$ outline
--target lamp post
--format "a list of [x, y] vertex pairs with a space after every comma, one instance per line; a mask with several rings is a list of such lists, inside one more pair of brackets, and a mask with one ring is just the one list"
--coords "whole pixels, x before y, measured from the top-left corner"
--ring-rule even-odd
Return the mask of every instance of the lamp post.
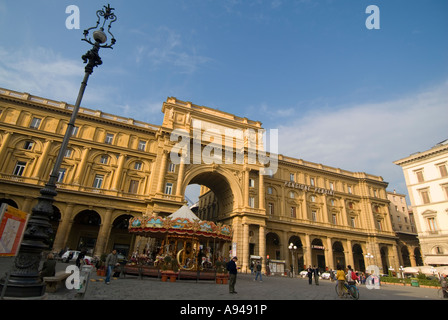
[[290, 249], [291, 253], [291, 265], [293, 270], [292, 271], [292, 277], [295, 277], [294, 264], [294, 259], [293, 255], [296, 250], [297, 250], [297, 246], [296, 246], [292, 243], [291, 242], [288, 248]]
[[[96, 26], [84, 30], [84, 38], [81, 40], [87, 42], [93, 46], [86, 54], [82, 56], [83, 62], [86, 63], [84, 76], [72, 114], [48, 182], [40, 191], [40, 196], [37, 204], [32, 210], [19, 251], [15, 259], [14, 264], [6, 279], [0, 280], [0, 288], [3, 290], [6, 284], [5, 297], [15, 299], [38, 299], [45, 296], [45, 285], [41, 280], [39, 276], [39, 266], [41, 259], [42, 252], [49, 248], [48, 240], [49, 235], [53, 233], [49, 219], [53, 212], [53, 206], [54, 198], [57, 194], [56, 189], [56, 184], [61, 165], [66, 151], [68, 143], [73, 131], [74, 125], [89, 76], [93, 73], [93, 68], [103, 64], [98, 53], [100, 48], [112, 48], [116, 41], [112, 33], [110, 32], [111, 24], [117, 20], [112, 8], [108, 5], [103, 7], [103, 9], [96, 12], [98, 18]], [[107, 33], [111, 36], [110, 43], [105, 32], [104, 32], [107, 27]], [[93, 40], [88, 36], [92, 31]]]
[[393, 276], [394, 269], [391, 265], [388, 269], [389, 271], [389, 276]]
[[404, 284], [404, 274], [403, 276], [404, 267], [400, 265], [399, 269], [402, 281]]
[[[374, 257], [371, 253], [367, 253], [365, 256], [366, 259], [368, 259], [368, 264], [370, 264], [366, 267], [369, 267], [371, 263], [370, 259], [373, 259]], [[367, 270], [366, 271], [367, 273]]]

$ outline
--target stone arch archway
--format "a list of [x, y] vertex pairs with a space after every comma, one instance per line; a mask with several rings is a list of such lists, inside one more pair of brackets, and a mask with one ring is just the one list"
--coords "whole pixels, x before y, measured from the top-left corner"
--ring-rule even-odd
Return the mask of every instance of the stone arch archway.
[[274, 232], [268, 232], [266, 236], [266, 253], [268, 257], [269, 255], [269, 259], [273, 259], [280, 260], [281, 258], [281, 245], [280, 238], [278, 234]]
[[[185, 194], [185, 191], [188, 185], [193, 184], [203, 185], [210, 189], [215, 194], [218, 199], [220, 198], [220, 209], [224, 212], [234, 211], [243, 206], [243, 199], [241, 186], [242, 184], [242, 178], [238, 176], [240, 173], [225, 168], [221, 166], [215, 166], [211, 165], [207, 166], [202, 165], [200, 166], [196, 166], [192, 165], [191, 168], [187, 168], [180, 190], [181, 190], [181, 194]], [[223, 199], [227, 199], [225, 204]], [[231, 203], [231, 207], [229, 207], [230, 201]]]
[[[290, 250], [289, 255], [292, 260], [291, 264], [296, 273], [297, 274], [300, 270], [305, 269], [303, 244], [300, 237], [295, 235], [294, 235], [289, 238], [288, 243], [288, 249]], [[295, 249], [290, 249], [291, 244], [297, 248]], [[291, 266], [286, 266], [289, 267]]]
[[404, 267], [410, 267], [411, 265], [410, 254], [408, 249], [407, 246], [403, 246], [400, 251], [402, 260], [402, 263]]
[[325, 248], [321, 239], [319, 238], [314, 238], [311, 243], [311, 247], [312, 267], [314, 267], [315, 266], [322, 270], [325, 270], [326, 266], [325, 253]]
[[132, 241], [134, 236], [128, 232], [129, 221], [133, 216], [129, 214], [122, 214], [115, 218], [112, 224], [108, 244], [106, 249], [106, 253], [114, 249], [119, 253], [127, 257], [130, 253], [131, 246], [133, 241]]
[[341, 242], [342, 241], [335, 241], [332, 245], [332, 247], [334, 263], [333, 263], [336, 268], [339, 265], [344, 267], [345, 269], [346, 264], [344, 252], [344, 248]]
[[90, 254], [94, 251], [96, 245], [101, 223], [101, 218], [100, 214], [96, 211], [92, 210], [83, 210], [74, 216], [73, 223], [67, 243], [68, 248], [74, 250], [79, 250], [83, 248], [87, 249]]
[[354, 243], [352, 247], [353, 258], [354, 266], [353, 264], [353, 269], [357, 271], [365, 271], [365, 263], [363, 251], [361, 245], [357, 243]]

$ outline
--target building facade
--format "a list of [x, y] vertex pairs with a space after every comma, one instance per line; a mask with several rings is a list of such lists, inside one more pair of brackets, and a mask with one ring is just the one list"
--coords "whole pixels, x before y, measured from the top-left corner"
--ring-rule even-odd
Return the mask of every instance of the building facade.
[[402, 167], [414, 215], [423, 257], [424, 264], [436, 266], [443, 265], [448, 265], [448, 140], [445, 140], [427, 151], [415, 153], [394, 163]]
[[[243, 272], [248, 270], [252, 258], [267, 261], [272, 273], [284, 272], [292, 266], [296, 271], [309, 265], [335, 269], [337, 264], [351, 265], [358, 270], [364, 270], [370, 265], [377, 265], [384, 274], [392, 265], [397, 271], [400, 264], [399, 249], [390, 218], [386, 188], [388, 184], [380, 177], [361, 172], [352, 172], [282, 155], [275, 155], [276, 167], [271, 166], [274, 155], [263, 154], [271, 159], [271, 163], [257, 160], [264, 149], [258, 134], [264, 130], [259, 122], [169, 97], [162, 107], [164, 118], [162, 125], [154, 125], [81, 107], [59, 175], [52, 222], [54, 230], [52, 250], [87, 248], [95, 255], [106, 253], [115, 248], [127, 255], [146, 240], [129, 234], [127, 228], [130, 217], [156, 215], [167, 216], [185, 204], [184, 196], [187, 185], [196, 184], [204, 186], [198, 212], [201, 218], [230, 225], [233, 229], [233, 241], [228, 245], [229, 253], [238, 255]], [[39, 191], [47, 181], [53, 166], [73, 108], [68, 104], [0, 88], [0, 200], [28, 213], [37, 202]], [[227, 129], [236, 135], [221, 135]], [[288, 249], [291, 242], [297, 249]]]
[[398, 238], [400, 265], [404, 267], [409, 267], [422, 266], [423, 264], [414, 216], [412, 210], [409, 210], [406, 200], [406, 195], [397, 193], [395, 190], [392, 192], [387, 191], [387, 197], [390, 202], [389, 207], [390, 216], [392, 224], [392, 228], [396, 234]]

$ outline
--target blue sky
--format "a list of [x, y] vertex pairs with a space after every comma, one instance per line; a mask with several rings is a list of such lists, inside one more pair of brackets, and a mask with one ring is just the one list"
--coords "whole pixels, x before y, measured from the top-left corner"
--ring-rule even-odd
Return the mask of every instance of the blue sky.
[[[266, 129], [279, 129], [279, 152], [286, 155], [351, 171], [360, 171], [382, 176], [389, 184], [389, 190], [407, 194], [402, 169], [391, 162], [418, 151], [423, 151], [448, 138], [448, 0], [232, 0], [96, 1], [26, 0], [10, 1], [0, 0], [0, 87], [71, 103], [75, 102], [84, 69], [81, 57], [91, 46], [81, 40], [83, 30], [95, 24], [97, 10], [110, 2], [118, 18], [111, 29], [117, 40], [114, 50], [100, 49], [103, 65], [97, 68], [90, 78], [83, 102], [85, 107], [159, 125], [162, 121], [161, 105], [169, 96], [260, 121]], [[365, 27], [368, 5], [376, 5], [380, 10], [380, 30], [370, 30]], [[67, 16], [66, 7], [74, 4], [80, 9], [80, 29], [66, 29]]]

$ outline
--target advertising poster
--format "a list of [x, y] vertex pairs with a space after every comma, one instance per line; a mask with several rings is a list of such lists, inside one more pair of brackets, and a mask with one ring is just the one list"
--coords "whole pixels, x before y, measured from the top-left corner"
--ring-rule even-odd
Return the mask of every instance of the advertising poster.
[[0, 256], [14, 256], [17, 254], [26, 226], [28, 219], [28, 214], [6, 204], [2, 204], [0, 208]]

